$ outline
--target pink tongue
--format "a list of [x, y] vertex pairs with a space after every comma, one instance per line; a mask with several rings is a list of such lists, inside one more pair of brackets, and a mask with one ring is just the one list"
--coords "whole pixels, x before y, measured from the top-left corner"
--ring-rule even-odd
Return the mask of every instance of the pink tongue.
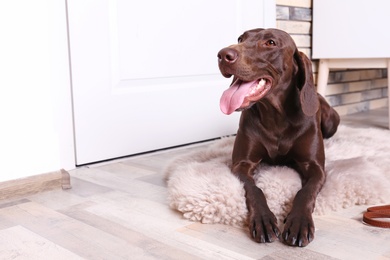
[[228, 115], [232, 113], [236, 110], [241, 106], [243, 102], [245, 97], [253, 84], [257, 84], [257, 81], [244, 82], [238, 79], [226, 90], [225, 90], [220, 100], [220, 108], [222, 112]]

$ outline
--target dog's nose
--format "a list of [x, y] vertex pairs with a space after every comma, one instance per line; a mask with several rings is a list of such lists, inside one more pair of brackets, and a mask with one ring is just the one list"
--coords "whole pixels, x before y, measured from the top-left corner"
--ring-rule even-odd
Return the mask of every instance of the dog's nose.
[[217, 56], [218, 56], [218, 59], [219, 63], [224, 62], [231, 64], [235, 62], [237, 62], [236, 61], [238, 57], [238, 53], [235, 49], [229, 48], [225, 48], [221, 50], [220, 50]]

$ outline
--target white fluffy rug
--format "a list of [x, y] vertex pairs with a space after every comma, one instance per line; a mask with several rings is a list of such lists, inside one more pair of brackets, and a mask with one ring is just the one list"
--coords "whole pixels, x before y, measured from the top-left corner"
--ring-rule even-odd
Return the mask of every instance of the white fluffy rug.
[[[362, 129], [340, 126], [335, 136], [325, 142], [327, 181], [317, 198], [315, 214], [324, 214], [343, 208], [364, 204], [370, 205], [390, 202], [390, 131], [370, 128]], [[234, 137], [229, 137], [216, 141], [203, 150], [197, 151], [177, 157], [168, 166], [165, 170], [167, 180], [170, 206], [174, 209], [182, 212], [185, 218], [204, 223], [221, 223], [241, 226], [246, 223], [247, 212], [242, 184], [230, 171], [231, 155]], [[300, 177], [295, 171], [289, 168], [272, 166], [261, 164], [255, 175], [256, 183], [265, 193], [269, 207], [279, 219], [284, 218], [290, 209], [295, 194], [301, 187]]]

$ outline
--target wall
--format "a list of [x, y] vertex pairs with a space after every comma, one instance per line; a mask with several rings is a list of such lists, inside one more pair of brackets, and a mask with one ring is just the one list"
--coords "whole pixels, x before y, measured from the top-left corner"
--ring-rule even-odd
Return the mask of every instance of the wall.
[[[361, 70], [339, 70], [331, 71], [329, 76], [327, 90], [327, 99], [332, 106], [342, 115], [350, 114], [375, 108], [386, 107], [388, 103], [387, 94], [387, 69], [363, 69]], [[277, 28], [284, 30], [290, 33], [294, 39], [299, 49], [311, 57], [312, 4], [312, 0], [276, 0]], [[315, 73], [315, 80], [318, 67], [318, 60], [313, 60], [313, 69]]]
[[1, 1], [0, 6], [0, 29], [1, 33], [0, 50], [0, 84], [1, 88], [0, 101], [0, 116], [1, 120], [0, 135], [0, 181], [4, 181], [58, 170], [62, 168], [71, 168], [75, 166], [74, 159], [70, 84], [67, 39], [65, 1], [59, 0], [19, 0], [17, 1]]

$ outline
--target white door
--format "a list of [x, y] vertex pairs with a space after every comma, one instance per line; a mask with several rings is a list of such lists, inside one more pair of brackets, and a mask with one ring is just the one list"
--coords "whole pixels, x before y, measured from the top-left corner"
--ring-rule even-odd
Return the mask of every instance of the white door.
[[273, 1], [247, 0], [236, 1], [230, 0], [185, 0], [150, 0], [140, 1], [118, 0], [67, 0], [70, 44], [77, 165], [115, 158], [214, 138], [235, 133], [237, 129], [239, 113], [229, 116], [223, 115], [219, 108], [219, 99], [222, 93], [230, 84], [230, 79], [224, 79], [219, 73], [217, 63], [217, 52], [223, 47], [235, 42], [238, 36], [243, 30], [258, 27], [273, 27], [275, 22], [275, 6]]

